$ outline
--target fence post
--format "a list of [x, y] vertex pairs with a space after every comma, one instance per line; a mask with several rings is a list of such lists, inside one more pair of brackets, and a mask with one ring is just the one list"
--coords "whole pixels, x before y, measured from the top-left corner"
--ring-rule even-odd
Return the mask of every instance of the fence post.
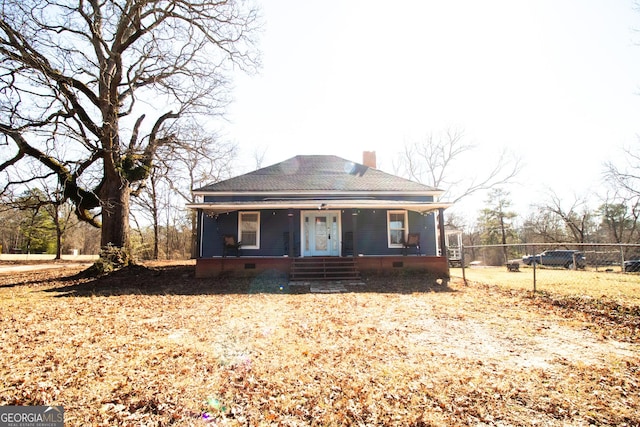
[[463, 281], [466, 287], [467, 284], [466, 278], [465, 261], [465, 256], [464, 245], [462, 245], [460, 246], [461, 254], [461, 264], [463, 280]]
[[533, 250], [534, 262], [532, 262], [533, 266], [533, 292], [535, 296], [537, 284], [536, 281], [536, 274], [537, 262], [535, 262], [536, 248], [537, 247], [533, 246]]

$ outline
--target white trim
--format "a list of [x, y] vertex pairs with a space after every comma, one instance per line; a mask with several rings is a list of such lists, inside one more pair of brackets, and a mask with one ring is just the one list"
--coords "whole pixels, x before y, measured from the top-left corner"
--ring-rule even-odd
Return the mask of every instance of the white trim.
[[454, 203], [434, 202], [417, 202], [397, 200], [359, 200], [297, 200], [259, 201], [237, 202], [210, 202], [187, 204], [186, 207], [192, 209], [202, 209], [220, 213], [229, 212], [239, 210], [280, 209], [321, 210], [338, 210], [350, 208], [363, 209], [380, 209], [407, 210], [422, 213], [426, 213], [451, 207]]
[[391, 240], [391, 226], [390, 215], [395, 214], [400, 214], [404, 215], [404, 226], [403, 230], [404, 238], [406, 238], [409, 229], [408, 218], [408, 212], [405, 210], [387, 210], [387, 232], [388, 248], [402, 248], [403, 246], [402, 244], [392, 243]]
[[242, 225], [243, 223], [242, 216], [248, 214], [253, 214], [257, 215], [256, 243], [255, 245], [248, 245], [242, 244], [242, 249], [260, 249], [260, 238], [261, 218], [260, 211], [243, 211], [238, 213], [238, 241], [242, 243]]

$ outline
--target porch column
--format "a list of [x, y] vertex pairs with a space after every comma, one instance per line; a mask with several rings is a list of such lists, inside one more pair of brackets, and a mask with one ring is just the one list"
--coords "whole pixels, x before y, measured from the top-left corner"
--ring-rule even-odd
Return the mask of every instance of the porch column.
[[439, 236], [439, 240], [441, 252], [441, 256], [442, 256], [448, 259], [448, 251], [446, 247], [445, 232], [444, 209], [439, 207], [438, 212], [438, 222]]
[[288, 214], [288, 257], [292, 258], [293, 257], [295, 256], [294, 245], [294, 214], [292, 209], [289, 209]]
[[204, 211], [201, 209], [198, 209], [195, 213], [190, 214], [195, 216], [195, 220], [192, 215], [192, 238], [191, 259], [201, 258], [202, 251], [201, 246], [201, 240], [200, 236], [202, 231], [203, 223]]
[[358, 213], [356, 209], [352, 209], [352, 223], [353, 237], [353, 241], [352, 245], [353, 251], [352, 256], [357, 259], [357, 252], [358, 254], [357, 248], [358, 234], [357, 229], [358, 231], [357, 223]]

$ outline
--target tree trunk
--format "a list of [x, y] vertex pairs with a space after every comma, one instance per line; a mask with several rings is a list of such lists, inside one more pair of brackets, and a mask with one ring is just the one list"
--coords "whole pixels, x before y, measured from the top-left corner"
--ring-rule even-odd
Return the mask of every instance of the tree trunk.
[[63, 231], [60, 223], [59, 212], [59, 205], [55, 204], [53, 212], [54, 212], [53, 221], [55, 226], [56, 236], [56, 251], [55, 260], [61, 260], [62, 242], [62, 237]]
[[[121, 154], [118, 150], [119, 146], [118, 122], [117, 111], [108, 108], [103, 113], [104, 120], [103, 133], [101, 138], [102, 146], [108, 154], [103, 158], [104, 164], [104, 177], [100, 191], [102, 217], [101, 246], [103, 250], [108, 246], [112, 246], [121, 250], [125, 256], [125, 265], [130, 258], [130, 227], [129, 222], [131, 187], [129, 182], [122, 173]], [[101, 88], [101, 93], [104, 99], [109, 99], [105, 92], [105, 88]]]
[[153, 227], [153, 254], [152, 256], [154, 260], [159, 260], [159, 215], [158, 198], [156, 188], [156, 182], [155, 169], [152, 175], [150, 180], [151, 186], [151, 203]]
[[102, 188], [102, 221], [101, 244], [102, 248], [111, 245], [122, 249], [128, 254], [130, 253], [129, 230], [129, 220], [130, 188], [129, 183], [118, 177], [114, 179], [107, 178]]
[[155, 260], [159, 260], [159, 226], [157, 218], [154, 214], [153, 227], [154, 242], [152, 258]]

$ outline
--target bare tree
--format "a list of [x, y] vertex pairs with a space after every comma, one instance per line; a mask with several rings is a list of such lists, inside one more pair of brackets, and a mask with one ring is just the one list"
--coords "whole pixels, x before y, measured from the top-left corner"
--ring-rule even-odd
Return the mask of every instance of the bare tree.
[[[132, 209], [135, 210], [139, 207], [139, 214], [150, 221], [152, 230], [152, 250], [151, 259], [155, 260], [159, 259], [159, 249], [160, 217], [162, 211], [168, 211], [169, 207], [165, 202], [164, 194], [169, 190], [163, 190], [162, 179], [162, 173], [158, 165], [154, 165], [145, 186], [141, 188], [136, 197], [132, 201]], [[138, 229], [141, 234], [141, 239], [144, 247], [144, 236], [141, 221], [135, 219]]]
[[20, 211], [12, 207], [6, 199], [3, 199], [0, 205], [0, 252], [4, 253], [8, 253], [21, 246], [21, 236], [19, 230], [20, 220], [21, 222]]
[[167, 147], [162, 152], [160, 164], [162, 165], [163, 175], [176, 195], [184, 202], [195, 202], [192, 193], [193, 189], [206, 183], [216, 182], [230, 177], [232, 173], [233, 163], [237, 155], [237, 148], [235, 144], [223, 141], [213, 132], [208, 132], [192, 123], [181, 129], [180, 139], [175, 147]]
[[612, 188], [619, 190], [623, 190], [630, 194], [640, 196], [640, 149], [627, 148], [623, 150], [624, 163], [621, 166], [610, 161], [606, 162], [604, 166], [604, 176], [606, 181], [610, 184]]
[[[231, 175], [232, 162], [236, 155], [236, 146], [219, 140], [215, 133], [208, 132], [192, 123], [180, 129], [178, 141], [172, 147], [163, 147], [161, 154], [152, 171], [149, 180], [134, 193], [137, 197], [133, 198], [134, 207], [141, 207], [140, 211], [151, 222], [153, 246], [152, 258], [157, 260], [160, 254], [159, 246], [161, 239], [160, 233], [162, 226], [161, 221], [164, 221], [165, 256], [169, 257], [174, 250], [169, 246], [170, 238], [169, 234], [175, 229], [174, 224], [179, 222], [178, 217], [185, 216], [183, 207], [185, 202], [191, 203], [195, 202], [191, 189], [207, 183], [216, 182]], [[194, 234], [196, 229], [196, 219], [195, 212], [191, 211], [187, 213]]]
[[253, 152], [253, 156], [255, 163], [255, 168], [256, 170], [262, 168], [265, 156], [267, 152], [267, 148], [265, 147], [256, 147]]
[[394, 166], [396, 173], [404, 175], [416, 181], [445, 190], [443, 197], [452, 202], [456, 202], [475, 193], [493, 188], [502, 184], [508, 183], [516, 177], [521, 169], [521, 164], [518, 158], [510, 156], [508, 151], [504, 150], [493, 164], [489, 165], [486, 169], [479, 167], [480, 173], [473, 176], [467, 173], [456, 175], [456, 167], [464, 155], [473, 151], [477, 147], [466, 142], [464, 138], [464, 132], [456, 129], [449, 129], [440, 135], [429, 134], [424, 140], [412, 143], [405, 144], [404, 149]]
[[[75, 215], [71, 215], [68, 219], [64, 234], [63, 246], [63, 250], [69, 251], [76, 250], [81, 254], [98, 254], [100, 250], [100, 230], [83, 221], [78, 220]], [[69, 209], [72, 214], [74, 209]]]
[[601, 241], [613, 243], [635, 243], [638, 239], [638, 229], [640, 217], [640, 199], [636, 198], [632, 200], [623, 200], [611, 203], [611, 202], [602, 204], [597, 211], [601, 220]]
[[564, 221], [555, 214], [547, 210], [542, 206], [534, 206], [533, 211], [524, 221], [522, 233], [522, 241], [525, 243], [538, 243], [557, 242], [559, 243], [567, 241], [567, 236]]
[[623, 150], [624, 158], [623, 164], [619, 165], [612, 162], [604, 163], [604, 174], [605, 182], [610, 189], [606, 194], [599, 209], [603, 227], [608, 233], [610, 240], [617, 243], [637, 243], [640, 227], [640, 155], [638, 148], [627, 148]]
[[562, 220], [567, 231], [566, 240], [576, 243], [588, 243], [594, 229], [594, 215], [585, 199], [577, 197], [572, 201], [568, 207], [565, 203], [566, 199], [564, 199], [552, 191], [550, 191], [549, 201], [542, 207], [542, 209], [556, 216]]
[[[0, 171], [18, 168], [27, 158], [37, 162], [55, 175], [63, 190], [63, 196], [74, 203], [79, 218], [101, 228], [101, 246], [112, 245], [128, 252], [130, 195], [134, 185], [147, 179], [160, 150], [178, 143], [171, 126], [178, 118], [200, 114], [213, 115], [222, 113], [226, 104], [227, 82], [225, 77], [232, 65], [251, 72], [257, 64], [257, 55], [251, 39], [258, 22], [256, 10], [236, 1], [196, 0], [115, 0], [74, 2], [70, 0], [4, 0], [0, 9], [0, 130], [5, 147], [0, 155]], [[22, 182], [9, 182], [7, 188]]]

